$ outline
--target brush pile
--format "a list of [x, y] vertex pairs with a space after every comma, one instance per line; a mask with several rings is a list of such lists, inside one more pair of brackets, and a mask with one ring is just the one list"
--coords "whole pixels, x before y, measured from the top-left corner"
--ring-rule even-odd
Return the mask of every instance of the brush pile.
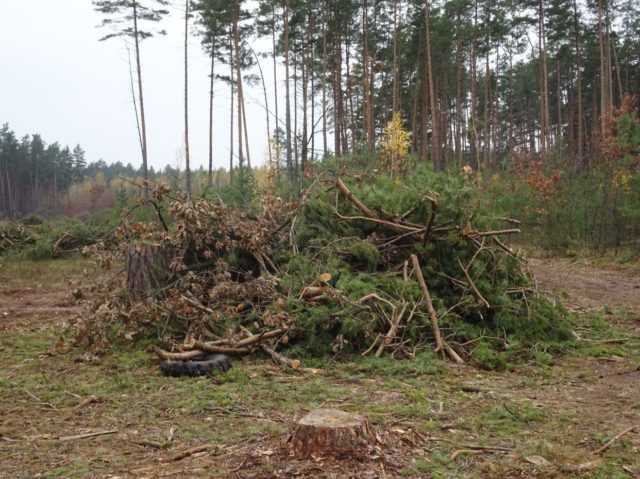
[[[161, 220], [157, 223], [123, 223], [117, 234], [122, 243], [121, 258], [127, 258], [127, 279], [122, 275], [113, 279], [75, 329], [77, 342], [99, 353], [107, 349], [113, 331], [128, 339], [154, 331], [162, 345], [155, 351], [162, 359], [185, 360], [210, 352], [241, 356], [262, 350], [279, 362], [299, 369], [302, 357], [359, 353], [413, 358], [420, 350], [432, 349], [458, 363], [474, 359], [486, 366], [497, 367], [503, 353], [509, 350], [523, 354], [536, 344], [555, 344], [571, 338], [564, 310], [538, 292], [522, 258], [507, 245], [510, 236], [519, 233], [517, 220], [483, 214], [470, 178], [445, 176], [424, 168], [402, 181], [381, 175], [361, 176], [348, 180], [319, 174], [296, 203], [285, 203], [274, 196], [262, 196], [253, 214], [221, 203], [178, 196], [169, 199], [167, 186], [156, 187], [151, 200]], [[93, 246], [92, 254], [104, 263], [113, 263], [113, 256]]]
[[4, 254], [10, 250], [15, 249], [22, 248], [35, 243], [36, 239], [32, 233], [24, 226], [18, 223], [8, 223], [4, 224], [0, 224], [0, 254]]

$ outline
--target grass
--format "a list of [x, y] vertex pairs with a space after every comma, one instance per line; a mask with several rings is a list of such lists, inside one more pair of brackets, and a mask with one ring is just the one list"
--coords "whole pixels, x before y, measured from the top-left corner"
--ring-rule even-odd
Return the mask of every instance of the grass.
[[7, 287], [41, 287], [49, 285], [55, 285], [66, 282], [69, 278], [79, 279], [84, 277], [84, 273], [95, 275], [95, 271], [88, 260], [80, 256], [76, 256], [62, 260], [51, 259], [36, 261], [30, 261], [13, 257], [0, 256], [0, 284]]
[[[265, 358], [237, 359], [228, 374], [197, 378], [166, 378], [161, 375], [156, 361], [147, 351], [154, 338], [114, 344], [99, 364], [84, 361], [84, 350], [51, 356], [42, 354], [58, 339], [59, 332], [47, 323], [47, 318], [34, 318], [32, 323], [44, 322], [43, 328], [0, 329], [0, 463], [6, 477], [76, 477], [120, 475], [142, 476], [174, 471], [186, 477], [226, 477], [244, 461], [246, 477], [272, 477], [277, 471], [308, 467], [308, 477], [328, 477], [332, 469], [319, 469], [315, 462], [297, 463], [275, 452], [261, 461], [252, 456], [258, 451], [277, 451], [296, 419], [313, 408], [330, 407], [366, 414], [393, 452], [389, 456], [400, 462], [396, 469], [389, 469], [387, 477], [631, 477], [624, 467], [637, 471], [638, 437], [631, 434], [619, 440], [602, 455], [602, 465], [585, 473], [576, 473], [571, 467], [591, 460], [593, 451], [622, 429], [630, 418], [640, 419], [635, 370], [640, 364], [640, 339], [632, 333], [637, 316], [615, 308], [606, 308], [575, 320], [582, 337], [595, 341], [624, 337], [630, 340], [617, 344], [580, 342], [564, 357], [542, 358], [501, 371], [486, 371], [467, 366], [460, 368], [441, 361], [431, 351], [422, 351], [412, 360], [366, 357], [341, 361], [325, 358], [312, 361], [323, 373], [311, 376], [282, 370]], [[2, 260], [1, 274], [5, 287], [33, 287], [33, 281], [44, 280], [43, 288], [65, 288], [66, 280], [81, 278], [89, 264], [79, 258], [67, 261], [17, 262]], [[172, 465], [158, 462], [176, 452], [205, 443], [213, 445], [209, 454]], [[55, 439], [61, 436], [117, 428], [118, 434], [62, 443]], [[452, 454], [470, 445], [510, 447], [514, 453], [461, 453], [453, 460]], [[538, 455], [553, 463], [542, 471], [523, 458]], [[133, 444], [134, 439], [166, 444], [163, 449], [151, 449]], [[378, 463], [358, 465], [380, 472]], [[98, 400], [77, 408], [90, 395]], [[432, 440], [416, 441], [413, 431]]]

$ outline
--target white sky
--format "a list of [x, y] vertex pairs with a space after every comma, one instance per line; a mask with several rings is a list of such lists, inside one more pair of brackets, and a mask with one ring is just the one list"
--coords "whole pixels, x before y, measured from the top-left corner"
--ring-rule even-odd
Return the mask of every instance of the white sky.
[[[59, 142], [72, 148], [78, 143], [86, 150], [88, 162], [103, 159], [108, 163], [118, 161], [139, 166], [141, 158], [132, 102], [126, 49], [121, 39], [98, 42], [107, 31], [97, 27], [103, 18], [94, 11], [90, 0], [0, 0], [0, 124], [8, 123], [18, 137], [39, 132], [47, 143]], [[183, 19], [180, 10], [171, 7], [171, 17], [162, 24], [168, 31], [167, 37], [155, 37], [142, 42], [142, 68], [150, 166], [159, 169], [167, 165], [180, 166], [184, 131], [183, 96], [184, 81], [183, 56]], [[191, 35], [189, 44], [190, 144], [192, 169], [208, 165], [208, 120], [209, 62], [202, 52], [199, 39]], [[254, 165], [264, 162], [267, 145], [266, 121], [261, 87], [245, 87], [246, 105], [251, 158]], [[214, 167], [229, 165], [229, 88], [218, 81], [214, 103]], [[261, 60], [267, 76], [271, 77], [271, 60]], [[271, 93], [274, 86], [267, 77], [267, 87]]]

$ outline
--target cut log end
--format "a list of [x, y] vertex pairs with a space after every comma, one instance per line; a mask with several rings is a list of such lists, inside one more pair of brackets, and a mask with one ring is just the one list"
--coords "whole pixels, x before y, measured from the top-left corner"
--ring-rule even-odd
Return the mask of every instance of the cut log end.
[[368, 420], [362, 416], [355, 414], [333, 409], [318, 409], [308, 414], [299, 421], [289, 439], [291, 453], [299, 458], [318, 457], [340, 457], [347, 456], [365, 458], [367, 454], [378, 442], [375, 432]]

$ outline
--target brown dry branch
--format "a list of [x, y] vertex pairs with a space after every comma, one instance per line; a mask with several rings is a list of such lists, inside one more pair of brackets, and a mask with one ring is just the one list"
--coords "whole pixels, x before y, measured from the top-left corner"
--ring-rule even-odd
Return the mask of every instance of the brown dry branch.
[[177, 453], [170, 457], [163, 460], [162, 462], [173, 462], [181, 460], [191, 456], [198, 453], [207, 451], [213, 447], [211, 444], [205, 444], [203, 445], [197, 446]]
[[436, 213], [437, 211], [437, 206], [438, 206], [436, 197], [434, 195], [430, 195], [428, 198], [430, 202], [431, 206], [431, 210], [423, 233], [422, 242], [426, 243], [432, 230]]
[[115, 429], [113, 430], [106, 430], [80, 434], [67, 436], [63, 436], [58, 438], [59, 441], [64, 442], [95, 437], [105, 435], [115, 434], [119, 431]]
[[431, 296], [424, 279], [419, 261], [416, 255], [412, 253], [411, 258], [417, 280], [422, 290], [427, 306], [430, 317], [435, 340], [436, 342], [436, 352], [442, 352], [444, 349], [444, 344], [438, 322], [438, 318], [432, 303]]
[[351, 202], [367, 216], [370, 217], [375, 218], [377, 215], [354, 195], [346, 185], [341, 178], [338, 178], [336, 184], [336, 185], [349, 201]]
[[449, 346], [445, 344], [439, 327], [437, 314], [434, 308], [429, 291], [422, 273], [419, 261], [416, 255], [412, 253], [411, 258], [418, 282], [422, 290], [427, 305], [428, 311], [430, 315], [432, 327], [436, 343], [436, 352], [445, 353], [449, 356], [450, 359], [458, 364], [463, 364], [464, 362], [460, 356]]
[[479, 300], [480, 300], [487, 309], [491, 307], [489, 303], [483, 296], [477, 288], [474, 282], [471, 278], [467, 268], [465, 268], [458, 258], [456, 258], [459, 265], [468, 281], [470, 286]]
[[382, 354], [385, 348], [389, 346], [392, 340], [396, 337], [400, 324], [405, 313], [407, 309], [408, 303], [403, 303], [399, 313], [395, 314], [395, 315], [390, 328], [379, 347], [375, 354], [375, 357], [380, 357]]
[[625, 435], [633, 432], [636, 428], [640, 428], [640, 425], [634, 425], [627, 428], [622, 431], [614, 436], [601, 447], [594, 452], [594, 454], [599, 454], [603, 452], [611, 446], [616, 441]]

